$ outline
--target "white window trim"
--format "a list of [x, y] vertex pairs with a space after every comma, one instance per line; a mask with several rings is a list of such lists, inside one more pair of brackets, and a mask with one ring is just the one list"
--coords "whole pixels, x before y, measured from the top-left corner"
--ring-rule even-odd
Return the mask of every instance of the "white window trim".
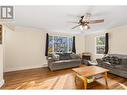
[[99, 46], [106, 46], [104, 45], [97, 45], [97, 41], [96, 41], [98, 37], [103, 37], [101, 36], [105, 37], [105, 35], [97, 35], [95, 38], [95, 55], [105, 55], [103, 54], [98, 54], [97, 51], [96, 47]]

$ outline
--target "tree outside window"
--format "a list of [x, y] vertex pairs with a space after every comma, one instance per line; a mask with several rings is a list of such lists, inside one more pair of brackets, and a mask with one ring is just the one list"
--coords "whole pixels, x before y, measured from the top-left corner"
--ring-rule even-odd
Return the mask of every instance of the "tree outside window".
[[104, 54], [105, 50], [105, 36], [103, 35], [99, 36], [97, 36], [96, 39], [96, 54]]
[[71, 53], [72, 51], [72, 37], [68, 37], [54, 36], [49, 36], [49, 42], [48, 53], [51, 54], [54, 52], [57, 53]]

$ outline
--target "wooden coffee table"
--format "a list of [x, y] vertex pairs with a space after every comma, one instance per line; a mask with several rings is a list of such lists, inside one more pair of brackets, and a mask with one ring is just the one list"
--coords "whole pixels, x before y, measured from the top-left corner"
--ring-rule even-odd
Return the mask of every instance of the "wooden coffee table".
[[83, 79], [84, 85], [84, 89], [87, 89], [87, 78], [91, 76], [95, 76], [101, 74], [105, 80], [106, 88], [108, 88], [107, 76], [107, 72], [110, 70], [106, 69], [105, 69], [101, 67], [97, 66], [84, 66], [86, 67], [81, 67], [72, 69], [75, 73], [75, 83], [76, 81], [76, 77], [79, 77], [82, 81]]

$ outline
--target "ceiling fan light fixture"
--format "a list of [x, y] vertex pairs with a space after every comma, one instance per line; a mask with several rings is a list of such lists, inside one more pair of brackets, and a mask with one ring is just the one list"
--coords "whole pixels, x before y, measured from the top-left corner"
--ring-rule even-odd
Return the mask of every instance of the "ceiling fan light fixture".
[[85, 24], [83, 28], [86, 30], [91, 28], [87, 25], [86, 26]]
[[79, 27], [81, 31], [83, 30], [83, 26], [82, 25]]
[[90, 29], [90, 26], [86, 24], [87, 25], [81, 26], [83, 25], [79, 26], [79, 27], [81, 31]]
[[71, 29], [73, 29], [79, 27], [81, 31], [90, 29], [91, 27], [90, 28], [89, 24], [93, 24], [100, 23], [104, 22], [104, 19], [90, 20], [91, 14], [90, 13], [86, 13], [86, 15], [85, 16], [81, 16], [81, 17], [77, 23], [79, 24], [75, 26]]

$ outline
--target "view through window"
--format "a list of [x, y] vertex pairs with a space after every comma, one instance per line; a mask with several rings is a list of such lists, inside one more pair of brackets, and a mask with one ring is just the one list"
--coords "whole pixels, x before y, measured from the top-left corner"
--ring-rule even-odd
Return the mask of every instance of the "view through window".
[[57, 53], [71, 53], [72, 51], [72, 46], [73, 38], [72, 37], [68, 37], [54, 36], [49, 36], [49, 42], [48, 53], [50, 54], [54, 52]]
[[104, 54], [105, 50], [105, 36], [103, 35], [99, 36], [97, 36], [96, 39], [96, 54]]

